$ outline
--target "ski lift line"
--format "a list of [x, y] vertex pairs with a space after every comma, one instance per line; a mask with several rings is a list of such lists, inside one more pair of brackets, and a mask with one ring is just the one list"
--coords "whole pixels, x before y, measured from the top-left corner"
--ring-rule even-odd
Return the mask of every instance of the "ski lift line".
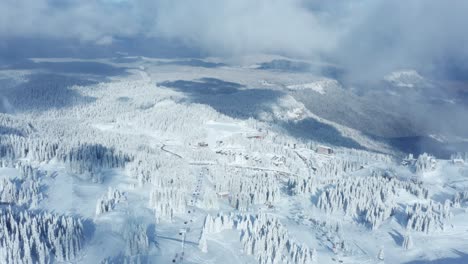
[[361, 251], [364, 255], [369, 256], [367, 252], [360, 247], [356, 242], [357, 241], [353, 241], [353, 242], [358, 249], [361, 250]]
[[[190, 232], [192, 224], [194, 223], [193, 218], [193, 214], [188, 213], [191, 215], [189, 219], [184, 221], [184, 223], [185, 229], [184, 227], [185, 232], [183, 232], [183, 237], [181, 241], [182, 242], [180, 255], [179, 259], [180, 263], [182, 263], [184, 258], [185, 252], [185, 245], [187, 232]], [[197, 178], [199, 179], [197, 179], [200, 183], [198, 187], [197, 185], [195, 192], [193, 193], [197, 192], [199, 194], [200, 194], [202, 182], [205, 176], [200, 173]], [[196, 201], [198, 201], [198, 195], [192, 194], [193, 197], [191, 201], [192, 207], [195, 207]], [[189, 210], [190, 213], [193, 210]], [[177, 258], [178, 257], [174, 258], [177, 259]]]

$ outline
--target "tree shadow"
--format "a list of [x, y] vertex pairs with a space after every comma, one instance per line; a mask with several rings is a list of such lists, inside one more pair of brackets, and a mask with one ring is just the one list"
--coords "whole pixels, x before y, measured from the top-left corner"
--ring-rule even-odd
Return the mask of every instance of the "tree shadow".
[[122, 263], [153, 263], [151, 260], [150, 256], [146, 255], [139, 255], [127, 256], [122, 252], [118, 254], [118, 255], [110, 257], [105, 258], [101, 263], [109, 263], [113, 264]]
[[0, 136], [3, 135], [13, 135], [17, 136], [22, 137], [26, 136], [26, 133], [24, 131], [17, 128], [9, 127], [0, 125]]
[[300, 138], [307, 139], [319, 142], [323, 142], [337, 146], [359, 149], [366, 149], [354, 140], [350, 138], [343, 136], [336, 128], [332, 126], [318, 121], [318, 120], [311, 118], [307, 118], [299, 121], [292, 121], [283, 123], [282, 126], [284, 128], [288, 131], [290, 135]]
[[90, 41], [82, 42], [77, 43], [76, 39], [68, 38], [20, 37], [4, 38], [0, 46], [0, 66], [22, 58], [81, 58], [86, 59], [107, 58], [111, 58], [117, 55], [132, 56], [141, 56], [159, 58], [200, 58], [202, 55], [199, 50], [177, 40], [170, 40], [163, 38], [151, 38], [143, 36], [135, 37], [116, 37], [110, 45], [98, 45]]
[[188, 95], [191, 102], [208, 105], [221, 113], [234, 118], [247, 119], [251, 117], [256, 118], [262, 111], [271, 111], [271, 107], [278, 99], [282, 94], [281, 92], [267, 89], [247, 89], [244, 85], [237, 83], [224, 81], [219, 79], [211, 78], [202, 78], [197, 80], [189, 81], [181, 80], [159, 83], [163, 86], [173, 88]]
[[86, 238], [90, 238], [93, 237], [96, 231], [96, 229], [95, 224], [93, 220], [88, 218], [83, 218], [82, 220], [84, 237]]
[[399, 246], [403, 244], [404, 238], [402, 234], [397, 231], [397, 230], [394, 229], [390, 232], [388, 232], [391, 237], [392, 237], [396, 244], [397, 245]]
[[393, 216], [396, 222], [402, 226], [400, 227], [406, 228], [408, 221], [408, 216], [404, 209], [406, 206], [405, 204], [399, 203], [398, 204], [398, 208], [400, 209], [395, 210]]
[[457, 257], [448, 258], [442, 258], [434, 260], [416, 260], [404, 263], [407, 264], [456, 264], [463, 264], [468, 263], [468, 254], [455, 249], [451, 249], [453, 250], [451, 251], [457, 255]]
[[96, 84], [97, 82], [85, 78], [58, 74], [36, 73], [28, 76], [27, 81], [18, 84], [14, 86], [2, 89], [2, 97], [3, 101], [2, 105], [6, 104], [10, 107], [0, 107], [0, 112], [11, 112], [43, 111], [51, 109], [58, 109], [94, 102], [95, 98], [81, 95], [78, 91], [69, 88], [76, 85], [81, 86], [87, 86]]
[[[242, 119], [255, 118], [259, 119], [263, 113], [272, 113], [275, 105], [278, 100], [286, 94], [280, 90], [249, 88], [239, 83], [229, 82], [214, 78], [202, 78], [189, 81], [185, 80], [167, 81], [157, 84], [159, 85], [175, 89], [188, 95], [192, 102], [208, 105], [221, 113], [234, 118]], [[345, 147], [363, 149], [362, 146], [352, 139], [343, 136], [337, 129], [332, 126], [311, 118], [298, 121], [280, 122], [276, 123], [292, 136]]]
[[317, 72], [318, 72], [325, 77], [337, 80], [341, 82], [343, 82], [345, 79], [346, 71], [342, 68], [336, 66], [328, 65], [326, 66], [319, 66]]
[[186, 66], [195, 67], [212, 68], [216, 68], [225, 66], [227, 65], [223, 63], [219, 63], [209, 62], [199, 59], [190, 59], [188, 60], [179, 60], [175, 61], [163, 62], [159, 63], [159, 65], [173, 65]]
[[329, 78], [335, 79], [340, 81], [344, 79], [346, 72], [343, 68], [338, 67], [331, 64], [318, 64], [305, 62], [301, 61], [297, 61], [282, 59], [276, 59], [271, 61], [261, 63], [257, 69], [262, 70], [268, 70], [286, 72], [296, 72], [301, 73], [308, 72], [312, 73]]
[[124, 64], [125, 63], [134, 63], [140, 61], [141, 61], [141, 57], [133, 57], [123, 56], [120, 56], [112, 58], [109, 60], [114, 63]]
[[404, 153], [411, 153], [417, 156], [424, 153], [429, 153], [434, 156], [441, 159], [449, 159], [452, 154], [458, 152], [468, 151], [468, 143], [464, 142], [450, 143], [446, 142], [442, 142], [434, 138], [426, 136], [411, 136], [407, 137], [387, 138], [380, 138], [381, 141], [386, 142], [390, 145]]
[[208, 78], [203, 78], [191, 81], [181, 80], [171, 81], [167, 81], [157, 84], [166, 87], [174, 88], [179, 91], [189, 94], [193, 96], [202, 95], [210, 95], [214, 96], [222, 94], [231, 94], [239, 92], [239, 89], [245, 87], [242, 85], [237, 83], [231, 82], [227, 82], [219, 79], [213, 78]]
[[12, 63], [12, 64], [7, 67], [12, 69], [33, 70], [44, 70], [56, 74], [58, 73], [63, 74], [82, 74], [99, 76], [103, 77], [114, 76], [122, 76], [128, 74], [127, 69], [129, 68], [121, 67], [117, 67], [104, 63], [88, 61], [70, 61], [48, 62], [50, 61], [37, 62], [27, 59], [22, 59]]
[[261, 63], [257, 69], [264, 70], [273, 70], [277, 71], [294, 72], [307, 72], [311, 70], [312, 66], [311, 64], [304, 62], [287, 60], [283, 59], [276, 59], [269, 62], [267, 62]]
[[101, 144], [91, 144], [85, 143], [65, 150], [57, 153], [57, 160], [67, 163], [80, 173], [100, 173], [104, 169], [123, 168], [128, 163], [132, 161], [133, 157], [121, 151], [115, 150], [117, 149], [107, 147]]

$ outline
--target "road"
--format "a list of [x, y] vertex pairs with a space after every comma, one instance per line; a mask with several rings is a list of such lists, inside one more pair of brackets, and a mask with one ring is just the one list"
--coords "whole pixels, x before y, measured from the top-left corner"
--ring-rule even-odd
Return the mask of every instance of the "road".
[[179, 159], [183, 159], [183, 157], [182, 156], [178, 154], [173, 152], [166, 149], [164, 148], [168, 145], [163, 144], [160, 149], [165, 152], [170, 154], [171, 155], [178, 157]]

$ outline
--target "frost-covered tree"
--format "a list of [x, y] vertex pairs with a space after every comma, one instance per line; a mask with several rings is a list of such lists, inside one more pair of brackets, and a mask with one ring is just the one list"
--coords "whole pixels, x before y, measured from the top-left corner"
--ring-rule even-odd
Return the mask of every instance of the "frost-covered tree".
[[171, 188], [167, 187], [165, 188], [154, 188], [150, 195], [149, 207], [153, 209], [155, 213], [156, 221], [158, 223], [162, 220], [167, 220], [172, 221], [174, 214], [178, 213], [182, 213], [186, 211], [187, 204], [184, 191], [176, 188]]
[[205, 209], [218, 209], [219, 207], [219, 203], [217, 195], [211, 188], [205, 188], [205, 190], [203, 193], [202, 199], [199, 201], [198, 206]]
[[345, 177], [326, 182], [329, 184], [318, 196], [317, 203], [317, 207], [329, 213], [341, 212], [359, 221], [363, 221], [373, 229], [379, 228], [380, 224], [392, 215], [397, 207], [395, 200], [400, 190], [406, 191], [420, 198], [427, 198], [427, 189], [410, 181], [401, 181], [395, 178], [390, 178], [377, 175], [369, 177]]
[[235, 229], [240, 232], [240, 240], [245, 254], [254, 256], [259, 264], [280, 263], [312, 263], [316, 256], [316, 251], [310, 249], [304, 245], [300, 245], [290, 238], [286, 229], [277, 218], [264, 214], [256, 215], [240, 214], [236, 215], [232, 214], [227, 215], [219, 214], [215, 217], [207, 216], [202, 233], [205, 234], [222, 232], [224, 230], [230, 230]]
[[0, 182], [0, 203], [8, 204], [13, 205], [26, 205], [34, 207], [38, 205], [38, 203], [43, 197], [41, 190], [41, 186], [38, 181], [27, 180], [11, 179], [3, 178]]
[[8, 114], [0, 113], [0, 135], [2, 135], [11, 134], [26, 137], [34, 132], [34, 128], [31, 124], [31, 123], [24, 120]]
[[379, 251], [378, 255], [377, 256], [378, 259], [382, 261], [385, 259], [385, 256], [383, 248], [382, 247]]
[[223, 168], [216, 168], [212, 170], [210, 176], [215, 188], [216, 192], [225, 192], [229, 193], [229, 202], [234, 208], [240, 211], [245, 211], [253, 205], [260, 204], [266, 204], [273, 205], [280, 199], [280, 186], [277, 179], [278, 175], [272, 172], [262, 172], [239, 168], [231, 168], [225, 167]]
[[317, 206], [321, 209], [331, 213], [338, 211], [342, 212], [351, 217], [361, 219], [373, 229], [377, 228], [384, 220], [391, 216], [395, 208], [395, 204], [394, 200], [395, 190], [393, 190], [389, 180], [375, 177], [358, 177], [339, 180], [335, 186], [324, 190], [317, 200]]
[[313, 263], [318, 263], [318, 258], [317, 251], [315, 248], [312, 250], [311, 261]]
[[100, 198], [98, 200], [96, 206], [96, 215], [99, 215], [114, 210], [115, 206], [123, 201], [127, 200], [126, 199], [125, 193], [123, 193], [118, 190], [111, 187], [109, 187], [107, 193]]
[[198, 246], [200, 250], [204, 253], [207, 253], [208, 251], [207, 241], [206, 237], [205, 232], [202, 232], [201, 237], [200, 237]]
[[103, 180], [99, 177], [102, 169], [111, 168], [123, 168], [125, 164], [132, 160], [132, 157], [125, 153], [120, 151], [117, 151], [113, 148], [108, 148], [99, 144], [80, 144], [77, 146], [73, 146], [69, 148], [60, 148], [57, 155], [57, 159], [68, 165], [72, 172], [80, 174], [87, 174], [91, 175], [93, 181], [100, 182]]
[[407, 233], [404, 237], [403, 244], [402, 242], [402, 247], [406, 250], [412, 249], [413, 247], [414, 246], [412, 237], [410, 233]]
[[6, 208], [8, 209], [1, 209], [0, 218], [0, 263], [46, 263], [68, 261], [75, 259], [84, 245], [84, 240], [83, 225], [80, 219], [69, 216], [58, 215], [45, 212], [34, 212], [16, 209]]
[[451, 208], [451, 202], [448, 200], [443, 204], [431, 201], [427, 204], [415, 203], [412, 207], [408, 206], [406, 210], [407, 218], [407, 223], [406, 228], [409, 230], [419, 231], [422, 232], [429, 233], [436, 230], [445, 230], [445, 222], [452, 217]]
[[435, 170], [437, 164], [437, 160], [432, 156], [426, 153], [422, 153], [424, 154], [419, 155], [415, 163], [415, 169], [416, 173], [422, 173], [430, 171]]
[[461, 207], [463, 205], [468, 202], [468, 191], [460, 191], [462, 192], [457, 192], [454, 196], [452, 200], [453, 206], [457, 208]]
[[459, 159], [463, 160], [464, 162], [468, 162], [468, 152], [458, 152], [456, 153], [451, 155], [450, 159], [452, 160]]
[[144, 255], [148, 253], [149, 247], [149, 240], [147, 234], [146, 226], [141, 224], [133, 223], [128, 223], [123, 230], [123, 236], [125, 243], [125, 255], [127, 256]]

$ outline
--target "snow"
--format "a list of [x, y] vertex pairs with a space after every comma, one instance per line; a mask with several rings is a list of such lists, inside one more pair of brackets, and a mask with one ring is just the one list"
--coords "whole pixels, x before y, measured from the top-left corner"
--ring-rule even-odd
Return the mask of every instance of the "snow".
[[413, 70], [402, 70], [398, 71], [392, 72], [384, 77], [384, 80], [398, 87], [409, 88], [413, 88], [421, 85], [425, 83], [426, 81], [417, 71]]
[[[97, 263], [218, 263], [382, 263], [379, 257], [390, 263], [437, 261], [441, 263], [465, 263], [468, 245], [468, 154], [458, 153], [450, 160], [439, 160], [429, 154], [407, 159], [403, 166], [400, 156], [364, 134], [317, 117], [283, 90], [308, 89], [323, 96], [330, 87], [341, 85], [335, 80], [313, 77], [308, 74], [253, 69], [242, 65], [207, 68], [173, 64], [168, 58], [163, 65], [158, 59], [144, 58], [124, 65], [131, 68], [127, 76], [116, 76], [102, 83], [89, 82], [48, 84], [40, 81], [24, 89], [48, 88], [40, 90], [42, 102], [10, 90], [4, 95], [16, 112], [0, 113], [0, 207], [3, 217], [0, 221], [0, 259], [7, 263], [27, 263], [29, 259], [40, 260], [43, 254], [52, 262]], [[291, 133], [288, 126], [310, 118], [337, 129], [340, 135], [367, 146], [359, 150], [333, 144], [324, 140], [310, 140]], [[227, 94], [212, 94], [155, 84], [170, 80], [192, 80], [199, 86], [203, 77], [218, 78], [220, 86], [238, 83], [240, 87]], [[18, 239], [11, 235], [43, 232], [32, 223], [36, 221], [50, 230], [57, 228], [64, 231], [48, 237], [65, 255], [55, 252], [46, 242], [43, 247], [29, 252], [26, 248], [37, 244], [33, 238]], [[392, 80], [417, 77], [416, 72], [392, 74]], [[317, 147], [324, 145], [333, 148], [333, 155], [316, 154]], [[29, 74], [8, 72], [0, 76], [27, 78]], [[7, 228], [7, 217], [19, 227], [14, 232]], [[47, 59], [52, 63], [56, 61], [76, 61], [64, 59]], [[48, 218], [58, 223], [48, 227]], [[57, 102], [56, 94], [67, 97]], [[116, 66], [102, 58], [99, 62]], [[24, 249], [26, 254], [17, 254], [17, 249]], [[304, 135], [316, 131], [300, 131]]]
[[304, 90], [308, 89], [323, 95], [330, 87], [340, 87], [340, 85], [337, 80], [329, 79], [322, 79], [324, 80], [319, 80], [314, 82], [301, 84], [296, 84], [285, 86], [289, 89], [294, 90]]
[[231, 137], [235, 135], [245, 135], [249, 133], [255, 133], [255, 130], [250, 128], [243, 122], [234, 123], [222, 122], [217, 122], [213, 120], [209, 120], [209, 121], [205, 123], [206, 128], [207, 132], [206, 141], [209, 145], [214, 146], [217, 144], [215, 143], [224, 139]]

